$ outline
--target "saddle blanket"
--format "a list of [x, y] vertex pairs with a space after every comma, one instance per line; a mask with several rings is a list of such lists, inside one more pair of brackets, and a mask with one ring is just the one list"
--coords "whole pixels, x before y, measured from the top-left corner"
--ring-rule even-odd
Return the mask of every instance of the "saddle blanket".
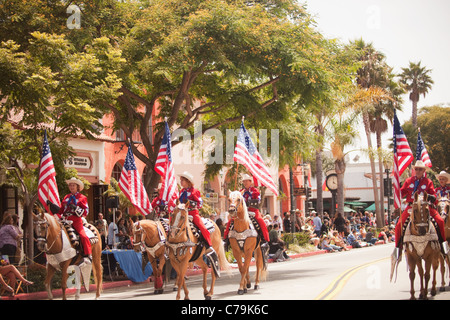
[[436, 246], [439, 247], [438, 241], [439, 239], [435, 228], [431, 220], [429, 222], [429, 229], [428, 233], [423, 236], [412, 235], [410, 229], [411, 222], [409, 222], [407, 227], [406, 227], [403, 240], [406, 246], [409, 246], [409, 250], [412, 251], [414, 247], [418, 255], [422, 256], [429, 242], [430, 242], [434, 249]]
[[[67, 223], [63, 223], [64, 226], [69, 236], [70, 241], [73, 246], [76, 247], [80, 245], [79, 236], [79, 235], [76, 231], [72, 226], [71, 224]], [[95, 232], [95, 227], [89, 224], [85, 223], [83, 226], [85, 232], [91, 243], [92, 244], [96, 244], [99, 240], [94, 232]]]
[[[215, 227], [212, 220], [205, 218], [201, 217], [202, 221], [205, 226], [205, 227], [210, 234], [215, 230]], [[191, 229], [195, 237], [196, 236], [198, 238], [200, 237], [201, 233], [199, 229], [193, 222], [193, 217], [189, 216], [189, 221]]]

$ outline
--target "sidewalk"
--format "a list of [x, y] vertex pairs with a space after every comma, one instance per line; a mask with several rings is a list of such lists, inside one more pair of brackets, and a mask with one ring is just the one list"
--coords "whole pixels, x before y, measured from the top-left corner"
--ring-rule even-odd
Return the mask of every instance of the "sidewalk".
[[[3, 296], [0, 297], [0, 300], [47, 300], [47, 292], [43, 291], [39, 291], [41, 292], [25, 293], [18, 294], [13, 297]], [[148, 280], [140, 283], [136, 283], [130, 280], [121, 280], [123, 281], [103, 282], [103, 290], [119, 287], [126, 287], [144, 283], [149, 283], [152, 281]], [[323, 254], [328, 254], [329, 252], [325, 250], [318, 250], [314, 251], [288, 255], [291, 259], [303, 258]], [[202, 274], [201, 269], [189, 269], [186, 275], [189, 276], [199, 275]], [[52, 291], [54, 298], [62, 297], [62, 289], [54, 289]], [[66, 295], [69, 297], [76, 293], [76, 289], [72, 288], [70, 289], [66, 289]], [[88, 291], [92, 292], [96, 290], [96, 285], [91, 284]], [[81, 293], [85, 293], [86, 291], [83, 286], [81, 289]], [[237, 268], [237, 264], [232, 264], [232, 268]], [[274, 262], [272, 259], [268, 259], [269, 264]], [[385, 242], [378, 242], [374, 245], [383, 244]], [[352, 249], [352, 247], [348, 245], [347, 249]], [[254, 264], [253, 260], [251, 264], [252, 265]]]

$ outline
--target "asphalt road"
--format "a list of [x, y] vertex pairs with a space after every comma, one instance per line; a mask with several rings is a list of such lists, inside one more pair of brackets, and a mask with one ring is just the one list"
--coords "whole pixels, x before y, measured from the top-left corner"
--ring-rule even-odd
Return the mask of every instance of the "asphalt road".
[[[238, 270], [234, 269], [230, 275], [223, 274], [221, 278], [216, 282], [213, 300], [357, 300], [407, 300], [410, 296], [410, 284], [405, 257], [399, 266], [397, 281], [391, 283], [389, 279], [390, 269], [390, 255], [393, 249], [393, 244], [387, 244], [341, 252], [323, 254], [309, 257], [293, 259], [284, 262], [272, 263], [268, 266], [269, 273], [266, 281], [261, 282], [259, 291], [251, 289], [243, 296], [237, 296], [238, 285], [240, 277]], [[173, 281], [166, 285], [164, 295], [153, 295], [153, 284], [146, 283], [105, 290], [99, 300], [175, 300], [176, 294], [173, 290]], [[203, 300], [202, 276], [190, 276], [187, 282], [191, 300]], [[446, 272], [446, 292], [440, 292], [434, 297], [428, 296], [432, 300], [450, 300], [449, 276]], [[81, 299], [94, 299], [94, 293], [83, 293]], [[418, 275], [415, 286], [417, 298], [419, 288]], [[441, 281], [441, 276], [438, 271], [437, 279], [439, 287]], [[255, 268], [251, 267], [251, 275], [253, 276]]]

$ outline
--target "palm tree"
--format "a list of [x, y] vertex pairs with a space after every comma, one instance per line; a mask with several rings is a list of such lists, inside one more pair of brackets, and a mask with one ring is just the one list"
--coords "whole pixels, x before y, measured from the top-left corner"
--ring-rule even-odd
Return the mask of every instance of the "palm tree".
[[344, 177], [346, 166], [344, 148], [352, 144], [355, 138], [359, 133], [355, 124], [358, 118], [351, 115], [346, 117], [343, 113], [339, 113], [332, 119], [330, 119], [330, 132], [332, 141], [331, 144], [331, 151], [333, 155], [336, 175], [337, 174], [338, 179], [337, 200], [337, 214], [344, 216], [344, 201], [345, 197], [344, 192]]
[[417, 63], [409, 62], [409, 68], [402, 68], [402, 72], [400, 75], [401, 82], [405, 85], [406, 89], [410, 92], [409, 98], [412, 102], [413, 107], [412, 110], [412, 123], [414, 128], [417, 128], [417, 105], [421, 95], [425, 96], [431, 88], [434, 83], [429, 74], [430, 74], [432, 70], [425, 67], [421, 67], [421, 60]]
[[[371, 43], [366, 43], [361, 39], [353, 42], [355, 49], [360, 52], [359, 59], [361, 66], [357, 72], [357, 78], [358, 90], [350, 101], [350, 106], [357, 110], [361, 111], [368, 146], [368, 150], [372, 150], [372, 145], [370, 129], [370, 120], [369, 113], [373, 111], [375, 105], [386, 99], [390, 99], [389, 94], [385, 89], [390, 79], [391, 69], [386, 63], [384, 54], [376, 50]], [[377, 220], [381, 223], [385, 220], [382, 218], [383, 213], [382, 204], [377, 189], [377, 185], [375, 163], [373, 153], [369, 152], [369, 156], [371, 167], [376, 213]]]

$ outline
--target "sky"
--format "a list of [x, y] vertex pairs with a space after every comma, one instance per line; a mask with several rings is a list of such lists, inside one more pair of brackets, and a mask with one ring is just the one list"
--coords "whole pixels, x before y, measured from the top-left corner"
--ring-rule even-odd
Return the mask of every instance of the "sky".
[[[373, 43], [374, 48], [384, 53], [388, 64], [392, 67], [394, 73], [401, 73], [401, 67], [409, 67], [409, 62], [416, 62], [421, 61], [421, 65], [432, 70], [431, 74], [434, 84], [426, 97], [421, 96], [417, 107], [428, 106], [450, 102], [450, 0], [303, 0], [299, 2], [306, 4], [307, 11], [314, 16], [318, 29], [326, 38], [338, 38], [344, 43], [361, 38], [367, 43]], [[410, 119], [412, 112], [412, 105], [408, 95], [403, 95], [403, 111], [397, 113], [401, 124]], [[359, 146], [366, 148], [367, 144], [365, 136], [363, 133], [359, 141]], [[382, 138], [386, 141], [392, 137], [392, 127]], [[410, 145], [411, 149], [415, 152], [415, 146]], [[374, 136], [371, 144], [376, 144]]]

